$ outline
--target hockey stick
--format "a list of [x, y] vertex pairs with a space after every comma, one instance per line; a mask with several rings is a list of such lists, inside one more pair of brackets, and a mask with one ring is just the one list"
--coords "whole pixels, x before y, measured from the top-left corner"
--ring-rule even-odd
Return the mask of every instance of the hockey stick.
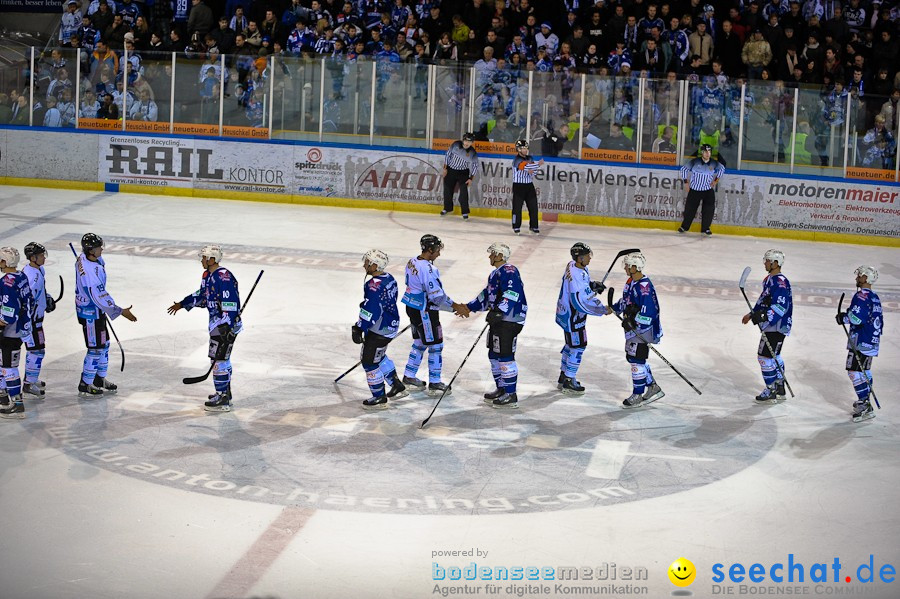
[[[760, 323], [759, 328], [766, 346], [775, 362], [776, 367], [792, 398], [795, 396], [781, 366], [776, 357], [776, 354], [768, 338], [762, 330], [762, 326]], [[744, 270], [740, 278], [739, 287], [751, 313], [753, 312], [753, 308], [745, 291], [745, 287], [747, 279], [751, 271], [751, 267], [747, 266]]]
[[[116, 341], [120, 349], [121, 355], [121, 366], [120, 371], [124, 371], [125, 365], [125, 354], [124, 349], [111, 323], [111, 319], [107, 319], [106, 325], [109, 330], [112, 334]], [[73, 244], [70, 241], [69, 245], [71, 250], [75, 256], [77, 261], [78, 255], [74, 248]], [[60, 294], [60, 299], [62, 296], [62, 291]], [[61, 281], [62, 283], [62, 277], [60, 277]]]
[[640, 248], [624, 249], [617, 253], [610, 266], [600, 283], [603, 284], [614, 267], [619, 258], [623, 256], [631, 253], [640, 252]]
[[62, 298], [63, 297], [64, 289], [64, 282], [63, 278], [60, 274], [59, 277], [61, 286], [59, 295], [58, 297], [54, 299], [54, 304], [58, 303]]
[[435, 412], [436, 409], [450, 388], [474, 349], [487, 329], [489, 328], [490, 324], [486, 323], [460, 365], [458, 369], [446, 387], [427, 418], [422, 421], [420, 428], [424, 428]]
[[[842, 327], [847, 337], [849, 345], [852, 345], [852, 351], [857, 365], [862, 373], [866, 376], [867, 382], [869, 386], [870, 393], [878, 408], [881, 409], [873, 388], [873, 383], [866, 370], [863, 369], [863, 364], [858, 351], [852, 340], [846, 325], [842, 322]], [[840, 314], [845, 295], [843, 292], [840, 298], [837, 312]]]
[[[635, 329], [634, 332], [638, 339], [645, 344], [668, 366], [694, 390], [698, 395], [702, 395], [702, 392], [695, 386], [651, 344], [645, 340], [641, 334]], [[613, 302], [614, 289], [610, 288], [608, 294], [608, 305], [611, 309]], [[620, 321], [624, 321], [622, 317], [614, 311], [612, 312]]]
[[[186, 385], [194, 384], [205, 381], [210, 375], [213, 369], [216, 360], [211, 360], [210, 366], [206, 373], [197, 377], [185, 377], [182, 382]], [[235, 323], [239, 319], [247, 305], [265, 270], [261, 270], [240, 310], [235, 318]]]
[[[361, 361], [357, 361], [353, 366], [338, 377], [334, 379], [333, 383], [337, 383], [339, 381], [361, 364]], [[391, 339], [389, 343], [401, 335], [411, 327], [411, 323], [403, 329], [393, 338]]]

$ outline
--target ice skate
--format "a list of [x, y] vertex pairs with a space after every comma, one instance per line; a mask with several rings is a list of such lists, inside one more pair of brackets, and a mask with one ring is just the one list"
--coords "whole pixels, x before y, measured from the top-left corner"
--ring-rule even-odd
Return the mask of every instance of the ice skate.
[[25, 415], [24, 406], [21, 395], [20, 395], [10, 398], [5, 402], [0, 404], [0, 418], [7, 419], [24, 419]]
[[504, 388], [496, 388], [495, 391], [488, 393], [483, 394], [484, 402], [489, 404], [498, 399], [502, 397], [505, 393]]
[[204, 402], [204, 410], [211, 412], [230, 412], [232, 408], [231, 401], [231, 395], [229, 391], [216, 393], [209, 401]]
[[641, 395], [634, 393], [623, 401], [622, 405], [623, 409], [628, 409], [640, 407], [642, 405], [643, 399]]
[[380, 410], [388, 408], [388, 402], [387, 397], [383, 396], [373, 397], [363, 401], [362, 403], [363, 409], [370, 410]]
[[402, 383], [398, 377], [385, 397], [395, 400], [408, 396], [409, 392], [407, 391], [406, 387], [403, 382]]
[[646, 388], [645, 392], [642, 397], [642, 403], [647, 404], [651, 403], [665, 396], [665, 394], [655, 381]]
[[38, 399], [43, 399], [45, 395], [45, 383], [39, 380], [32, 383], [25, 382], [23, 386], [23, 394], [31, 395]]
[[779, 380], [775, 382], [775, 400], [779, 402], [787, 400], [787, 397], [785, 387], [784, 380]]
[[102, 389], [106, 393], [114, 394], [117, 393], [117, 385], [111, 382], [107, 379], [96, 375], [92, 386]]
[[565, 376], [560, 388], [564, 394], [575, 395], [581, 395], [585, 392], [585, 388], [577, 381], [573, 378]]
[[773, 383], [772, 385], [768, 385], [757, 397], [756, 395], [755, 401], [760, 404], [775, 404], [777, 401], [776, 385]]
[[859, 401], [854, 403], [854, 410], [852, 417], [853, 422], [861, 422], [875, 417], [875, 414], [871, 404], [868, 400]]
[[426, 386], [425, 382], [417, 378], [404, 376], [402, 382], [406, 387], [410, 387], [417, 391], [424, 390]]
[[434, 396], [438, 396], [442, 394], [449, 395], [451, 394], [451, 387], [440, 382], [437, 383], [429, 383], [427, 391], [429, 395]]
[[513, 409], [518, 408], [517, 397], [517, 393], [504, 393], [502, 396], [492, 401], [492, 407], [496, 409]]
[[104, 394], [104, 390], [100, 387], [98, 387], [93, 384], [84, 383], [83, 381], [79, 381], [78, 390], [80, 397], [91, 399], [102, 397]]

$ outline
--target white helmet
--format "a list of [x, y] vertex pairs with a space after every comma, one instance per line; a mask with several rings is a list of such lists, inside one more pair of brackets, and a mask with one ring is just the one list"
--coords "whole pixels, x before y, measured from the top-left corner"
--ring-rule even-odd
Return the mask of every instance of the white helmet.
[[20, 259], [19, 252], [15, 247], [5, 246], [0, 248], [0, 261], [6, 261], [6, 268], [16, 268]]
[[637, 270], [642, 272], [644, 267], [646, 263], [646, 260], [643, 254], [639, 252], [632, 252], [634, 253], [627, 254], [624, 258], [624, 264], [627, 266], [634, 266]]
[[198, 253], [198, 257], [202, 260], [203, 257], [212, 258], [217, 264], [221, 262], [223, 254], [222, 251], [221, 246], [214, 244], [206, 244]]
[[495, 242], [486, 249], [489, 254], [494, 254], [501, 255], [504, 261], [508, 260], [511, 254], [510, 246], [500, 242]]
[[878, 277], [878, 272], [873, 266], [862, 265], [857, 268], [854, 272], [855, 275], [860, 276], [867, 276], [867, 284], [873, 284], [877, 281]]
[[389, 258], [387, 254], [381, 250], [377, 249], [371, 249], [363, 255], [363, 261], [377, 266], [379, 270], [383, 270], [389, 262]]
[[782, 251], [775, 249], [769, 249], [764, 255], [764, 260], [768, 260], [772, 262], [778, 261], [779, 267], [783, 267], [785, 258], [784, 254]]

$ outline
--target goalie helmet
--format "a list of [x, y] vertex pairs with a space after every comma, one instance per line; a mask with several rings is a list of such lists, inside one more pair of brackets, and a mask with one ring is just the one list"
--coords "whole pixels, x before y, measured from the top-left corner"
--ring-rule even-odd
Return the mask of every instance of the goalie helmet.
[[576, 242], [570, 249], [570, 254], [573, 260], [577, 260], [581, 256], [588, 255], [592, 255], [592, 251], [589, 245], [585, 243], [581, 242]]
[[20, 258], [20, 254], [16, 248], [8, 246], [0, 247], [0, 261], [5, 261], [7, 269], [8, 268], [16, 269]]
[[202, 260], [203, 257], [212, 258], [217, 264], [221, 262], [223, 254], [221, 246], [214, 244], [208, 244], [203, 246], [198, 253], [198, 257]]
[[504, 261], [508, 260], [511, 254], [511, 251], [508, 245], [499, 242], [495, 242], [486, 249], [489, 254], [494, 254], [502, 256]]
[[867, 276], [867, 284], [873, 284], [877, 281], [878, 277], [878, 271], [874, 267], [866, 265], [862, 265], [857, 268], [854, 272], [856, 276]]
[[639, 252], [633, 252], [624, 256], [624, 264], [627, 266], [631, 266], [635, 267], [638, 271], [642, 272], [645, 266], [646, 262], [645, 258], [643, 254]]
[[381, 250], [377, 249], [371, 249], [363, 255], [363, 259], [364, 265], [367, 261], [370, 264], [375, 265], [378, 269], [383, 271], [389, 262], [389, 258], [387, 254]]
[[103, 248], [104, 244], [103, 239], [99, 235], [92, 233], [86, 233], [81, 240], [81, 247], [84, 253], [88, 253], [95, 248]]
[[775, 249], [769, 249], [764, 255], [764, 260], [768, 260], [772, 262], [778, 261], [779, 267], [783, 267], [785, 258], [784, 254], [782, 251]]
[[444, 245], [440, 239], [436, 236], [431, 234], [426, 234], [421, 237], [420, 241], [420, 245], [422, 252], [428, 252], [443, 249]]
[[42, 244], [35, 242], [30, 242], [25, 246], [24, 251], [26, 258], [30, 260], [34, 257], [43, 254], [47, 255], [47, 250]]

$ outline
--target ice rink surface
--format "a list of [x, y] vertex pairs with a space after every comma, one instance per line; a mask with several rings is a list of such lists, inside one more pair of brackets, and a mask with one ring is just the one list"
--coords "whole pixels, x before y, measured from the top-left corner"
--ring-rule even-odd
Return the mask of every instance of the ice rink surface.
[[[67, 290], [58, 310], [46, 317], [45, 401], [27, 400], [25, 421], [0, 421], [0, 500], [4, 514], [0, 547], [0, 596], [6, 599], [138, 597], [420, 598], [446, 596], [595, 597], [661, 597], [684, 591], [670, 584], [666, 569], [679, 556], [694, 562], [698, 578], [687, 590], [697, 598], [743, 592], [736, 582], [714, 583], [713, 565], [752, 564], [803, 563], [806, 577], [792, 593], [898, 598], [900, 582], [878, 582], [881, 565], [900, 567], [900, 476], [897, 392], [900, 375], [900, 249], [673, 232], [674, 222], [661, 231], [542, 223], [542, 235], [514, 237], [506, 221], [452, 216], [121, 194], [1, 187], [0, 245], [46, 244], [50, 252], [46, 265], [49, 294], [57, 295], [61, 274]], [[359, 409], [368, 392], [361, 367], [335, 385], [331, 381], [359, 359], [349, 334], [362, 296], [361, 254], [375, 246], [387, 252], [398, 281], [422, 234], [437, 233], [447, 246], [436, 264], [453, 301], [471, 301], [484, 286], [490, 270], [486, 249], [494, 240], [508, 243], [524, 280], [530, 315], [518, 343], [520, 410], [493, 410], [480, 396], [494, 387], [482, 339], [426, 429], [418, 428], [435, 400], [417, 392], [374, 414]], [[651, 353], [650, 364], [667, 397], [645, 408], [625, 411], [619, 405], [632, 392], [622, 330], [614, 316], [588, 319], [590, 343], [578, 376], [588, 393], [576, 398], [555, 391], [563, 335], [553, 320], [561, 276], [576, 240], [593, 246], [592, 278], [599, 280], [618, 250], [640, 246], [660, 298], [664, 336], [658, 349], [703, 392], [698, 395]], [[187, 387], [180, 382], [207, 369], [205, 309], [169, 316], [165, 308], [198, 288], [202, 270], [195, 251], [206, 243], [220, 243], [245, 297], [260, 268], [266, 271], [243, 317], [245, 328], [234, 349], [234, 412], [210, 415], [201, 409], [212, 382]], [[105, 238], [109, 292], [122, 307], [132, 305], [138, 322], [113, 321], [128, 360], [122, 373], [116, 343], [110, 350], [110, 379], [119, 385], [119, 394], [93, 401], [78, 399], [76, 388], [85, 349], [73, 308], [74, 260], [67, 245], [91, 230]], [[781, 248], [794, 294], [794, 327], [783, 352], [795, 397], [777, 405], [757, 406], [752, 398], [764, 388], [756, 358], [759, 333], [739, 321], [747, 309], [737, 285], [744, 266], [753, 267], [748, 290], [752, 302], [759, 292], [764, 251]], [[852, 297], [855, 266], [875, 265], [886, 324], [873, 382], [882, 406], [873, 420], [854, 425], [848, 416], [855, 396], [844, 368], [846, 338], [833, 319], [841, 292]], [[484, 325], [480, 314], [464, 321], [444, 312], [444, 382], [449, 381]], [[554, 568], [554, 581], [466, 581], [464, 572], [474, 561], [479, 568]], [[594, 579], [558, 583], [558, 573], [567, 567], [593, 568]], [[411, 344], [407, 332], [387, 352], [401, 371]], [[876, 581], [859, 583], [857, 568], [872, 556]], [[768, 578], [753, 587], [771, 597], [788, 593]], [[810, 580], [813, 564], [829, 564], [827, 584]], [[434, 580], [435, 573], [459, 567], [463, 580]], [[619, 262], [606, 283], [620, 290], [625, 278]], [[627, 581], [626, 570], [646, 572], [646, 580]], [[844, 567], [836, 584], [831, 567], [836, 557]]]

